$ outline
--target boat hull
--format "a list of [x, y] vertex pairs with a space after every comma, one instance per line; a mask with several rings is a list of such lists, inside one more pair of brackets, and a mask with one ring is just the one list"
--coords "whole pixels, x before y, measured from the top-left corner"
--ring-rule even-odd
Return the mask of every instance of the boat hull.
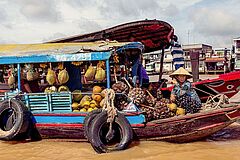
[[[131, 125], [135, 134], [135, 139], [156, 140], [160, 140], [179, 143], [186, 142], [195, 141], [209, 136], [226, 127], [234, 122], [240, 118], [240, 106], [235, 106], [233, 107], [225, 108], [212, 111], [205, 112], [182, 116], [175, 117], [164, 119], [157, 120], [146, 123], [136, 123]], [[84, 134], [84, 126], [82, 123], [76, 124], [78, 123], [72, 124], [62, 124], [58, 123], [52, 124], [48, 123], [36, 123], [36, 127], [40, 134], [44, 138], [66, 138], [81, 139], [85, 139]]]

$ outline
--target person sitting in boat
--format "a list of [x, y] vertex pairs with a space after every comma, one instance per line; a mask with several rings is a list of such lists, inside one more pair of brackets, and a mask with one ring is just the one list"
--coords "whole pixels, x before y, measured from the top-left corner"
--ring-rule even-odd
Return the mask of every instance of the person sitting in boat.
[[196, 92], [192, 87], [191, 82], [190, 82], [186, 79], [192, 78], [192, 75], [182, 67], [179, 68], [179, 69], [174, 72], [170, 75], [171, 78], [175, 78], [177, 82], [174, 86], [174, 87], [171, 93], [170, 100], [175, 103], [176, 103], [178, 107], [184, 108], [186, 113], [195, 113], [199, 111], [201, 107], [201, 101]]
[[39, 79], [39, 74], [37, 72], [33, 72], [32, 75], [32, 77], [30, 78], [27, 77], [25, 72], [23, 70], [21, 73], [21, 85], [22, 89], [21, 87], [23, 93], [36, 93], [40, 92]]
[[142, 62], [142, 56], [140, 55], [134, 62], [132, 67], [132, 71], [133, 83], [135, 87], [136, 85], [137, 77], [139, 81], [139, 87], [141, 87], [148, 88], [149, 84], [149, 77], [147, 73], [145, 68], [143, 67]]

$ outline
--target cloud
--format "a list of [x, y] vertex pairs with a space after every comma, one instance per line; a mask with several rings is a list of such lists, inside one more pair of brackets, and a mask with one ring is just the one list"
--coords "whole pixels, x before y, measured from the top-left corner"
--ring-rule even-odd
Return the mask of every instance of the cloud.
[[104, 15], [105, 18], [118, 18], [122, 19], [139, 18], [144, 19], [149, 17], [156, 16], [156, 14], [162, 11], [163, 11], [161, 7], [158, 3], [157, 0], [137, 0], [139, 1], [131, 0], [106, 0], [102, 2], [98, 8], [101, 14]]
[[78, 25], [81, 30], [82, 32], [83, 30], [83, 33], [93, 32], [96, 31], [100, 31], [101, 29], [100, 23], [99, 25], [96, 21], [89, 20], [85, 18], [81, 18], [81, 19], [78, 23]]
[[93, 2], [94, 3], [96, 4], [97, 2], [93, 0], [68, 0], [68, 5], [69, 3], [72, 7], [79, 8], [83, 8], [88, 6], [92, 6]]
[[193, 20], [195, 30], [202, 34], [211, 36], [222, 35], [222, 36], [226, 35], [239, 33], [239, 29], [240, 23], [239, 21], [236, 21], [237, 17], [234, 17], [231, 13], [227, 13], [221, 10], [217, 9], [212, 9], [210, 10], [206, 8], [201, 8], [197, 10], [196, 11], [192, 16], [192, 22]]
[[238, 21], [239, 13], [239, 9], [238, 4], [237, 6], [239, 0], [230, 0], [226, 1], [222, 0], [214, 1], [202, 0], [202, 1], [194, 5], [187, 9], [188, 18], [187, 21], [193, 32], [197, 35], [198, 35], [198, 38], [201, 38], [203, 42], [206, 42], [216, 46], [230, 46], [233, 37], [237, 37], [239, 35], [239, 31], [240, 21]]
[[46, 42], [58, 39], [68, 36], [67, 35], [62, 33], [56, 32], [58, 33], [54, 33], [53, 35], [46, 37], [48, 38], [43, 38], [42, 42]]
[[2, 22], [6, 21], [6, 17], [7, 15], [5, 9], [4, 9], [0, 7], [0, 17], [1, 23], [0, 24], [2, 24]]
[[165, 10], [164, 14], [165, 12], [165, 15], [170, 16], [174, 16], [178, 15], [179, 11], [179, 7], [178, 9], [177, 6], [173, 4], [169, 4], [164, 10]]
[[57, 9], [56, 1], [54, 0], [48, 1], [50, 0], [37, 0], [39, 1], [33, 0], [22, 0], [21, 3], [17, 3], [21, 6], [20, 8], [20, 12], [28, 19], [32, 21], [37, 21], [52, 22], [56, 22], [61, 20], [61, 15], [59, 11]]

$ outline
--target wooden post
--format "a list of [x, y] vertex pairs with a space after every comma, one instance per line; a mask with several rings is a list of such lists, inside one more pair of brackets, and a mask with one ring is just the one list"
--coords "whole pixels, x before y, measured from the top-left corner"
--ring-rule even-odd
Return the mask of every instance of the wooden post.
[[110, 68], [109, 59], [106, 60], [106, 66], [107, 76], [106, 80], [107, 78], [107, 86], [108, 90], [110, 87], [110, 83], [111, 77], [109, 76], [111, 76], [110, 72]]
[[193, 82], [195, 82], [199, 80], [199, 51], [195, 52], [197, 51], [192, 51], [191, 49], [190, 53], [191, 67], [192, 68]]
[[159, 72], [160, 70], [159, 77], [159, 81], [161, 81], [163, 73], [163, 68], [164, 54], [164, 49], [163, 47], [160, 59], [160, 67]]
[[22, 88], [21, 87], [21, 68], [19, 63], [17, 64], [17, 68], [18, 82], [18, 92], [20, 92]]

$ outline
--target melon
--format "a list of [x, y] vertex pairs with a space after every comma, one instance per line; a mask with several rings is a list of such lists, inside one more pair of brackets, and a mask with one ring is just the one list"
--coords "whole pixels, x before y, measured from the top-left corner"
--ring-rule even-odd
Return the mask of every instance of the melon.
[[88, 111], [84, 108], [80, 109], [80, 112], [86, 112]]
[[168, 105], [169, 109], [174, 112], [177, 110], [177, 105], [175, 103], [171, 103], [169, 104]]
[[97, 102], [95, 100], [91, 100], [93, 101], [90, 101], [90, 107], [94, 108], [98, 106]]
[[92, 99], [98, 102], [101, 102], [102, 98], [100, 94], [92, 94]]
[[72, 108], [73, 110], [77, 110], [79, 108], [79, 104], [77, 102], [73, 102], [72, 104]]
[[80, 106], [83, 107], [83, 103], [86, 101], [91, 101], [91, 97], [87, 95], [86, 95], [81, 99], [80, 104]]
[[94, 86], [93, 89], [93, 93], [101, 93], [102, 89], [100, 86]]
[[82, 105], [83, 108], [88, 109], [90, 105], [90, 102], [89, 101], [85, 101]]
[[90, 112], [94, 110], [93, 108], [88, 108], [87, 112]]
[[81, 90], [75, 90], [72, 92], [74, 101], [80, 101], [82, 97], [82, 95]]
[[58, 92], [68, 92], [69, 90], [70, 89], [66, 86], [61, 86], [58, 88]]
[[176, 115], [185, 115], [185, 109], [177, 107]]

